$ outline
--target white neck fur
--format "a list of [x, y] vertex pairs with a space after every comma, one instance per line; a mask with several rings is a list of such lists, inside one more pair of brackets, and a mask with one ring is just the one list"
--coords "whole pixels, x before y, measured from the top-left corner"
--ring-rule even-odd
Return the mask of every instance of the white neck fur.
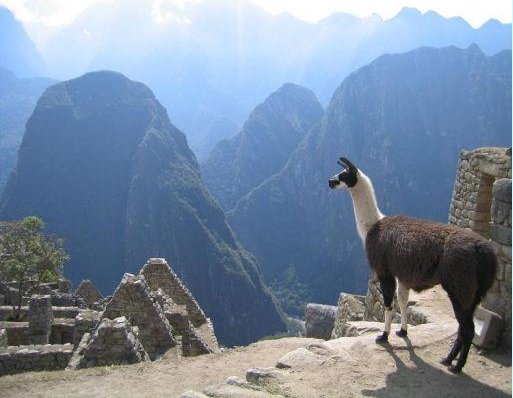
[[353, 202], [354, 211], [359, 234], [364, 244], [368, 232], [373, 225], [384, 217], [378, 207], [373, 187], [369, 178], [359, 170], [358, 170], [356, 186], [352, 187], [350, 191]]

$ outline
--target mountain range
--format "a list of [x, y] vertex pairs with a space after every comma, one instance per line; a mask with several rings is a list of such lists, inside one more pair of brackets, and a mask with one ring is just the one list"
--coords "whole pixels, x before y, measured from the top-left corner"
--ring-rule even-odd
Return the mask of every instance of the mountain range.
[[44, 92], [27, 124], [16, 167], [9, 179], [0, 202], [0, 220], [10, 220], [32, 215], [43, 217], [50, 232], [65, 237], [65, 248], [71, 256], [64, 273], [76, 283], [88, 277], [105, 293], [110, 293], [120, 280], [124, 272], [136, 272], [149, 257], [165, 257], [188, 286], [213, 322], [220, 341], [227, 345], [242, 344], [286, 329], [281, 315], [260, 277], [257, 262], [242, 246], [227, 223], [223, 212], [209, 193], [202, 181], [197, 160], [187, 144], [185, 135], [172, 125], [165, 110], [146, 86], [128, 79], [119, 73], [102, 71], [51, 86]]
[[324, 106], [328, 103], [334, 90], [348, 74], [383, 54], [409, 51], [420, 46], [439, 47], [453, 45], [464, 48], [475, 42], [488, 56], [511, 47], [511, 25], [491, 20], [476, 30], [461, 18], [445, 18], [434, 12], [421, 13], [415, 9], [407, 8], [387, 21], [377, 15], [361, 18], [338, 12], [313, 25], [286, 14], [273, 16], [246, 0], [231, 0], [188, 2], [156, 2], [152, 0], [116, 0], [95, 3], [72, 23], [59, 29], [41, 48], [52, 77], [68, 79], [89, 71], [104, 69], [116, 70], [153, 88], [177, 126], [185, 132], [192, 148], [200, 160], [204, 160], [218, 140], [236, 135], [252, 109], [285, 82], [292, 82], [312, 89]]
[[287, 312], [301, 314], [302, 309], [293, 293], [301, 289], [303, 304], [306, 299], [334, 304], [340, 291], [364, 294], [367, 282], [368, 268], [364, 259], [362, 245], [356, 231], [351, 200], [347, 193], [329, 191], [327, 183], [329, 178], [341, 170], [336, 162], [341, 154], [353, 161], [374, 181], [378, 202], [386, 215], [399, 213], [446, 222], [459, 150], [485, 146], [511, 146], [511, 51], [504, 51], [490, 57], [485, 55], [475, 44], [464, 50], [453, 47], [440, 49], [421, 48], [403, 54], [385, 55], [348, 76], [337, 89], [320, 123], [310, 131], [288, 160], [282, 170], [270, 177], [239, 200], [229, 215], [229, 220], [246, 247], [256, 255], [266, 280], [273, 286]]

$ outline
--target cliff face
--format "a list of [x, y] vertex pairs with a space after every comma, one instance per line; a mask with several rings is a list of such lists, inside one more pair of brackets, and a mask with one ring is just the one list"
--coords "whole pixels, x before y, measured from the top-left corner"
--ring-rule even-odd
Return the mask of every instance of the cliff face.
[[328, 178], [341, 170], [336, 161], [342, 153], [358, 166], [373, 180], [381, 210], [386, 214], [400, 213], [446, 221], [459, 149], [486, 146], [511, 146], [511, 51], [503, 52], [491, 57], [485, 56], [476, 45], [464, 50], [452, 47], [441, 49], [423, 48], [403, 54], [383, 56], [349, 76], [336, 91], [319, 128], [312, 131], [292, 156], [282, 171], [267, 180], [240, 201], [228, 218], [244, 243], [258, 258], [264, 275], [270, 280], [276, 279], [286, 285], [286, 268], [294, 270], [312, 300], [317, 302], [334, 303], [339, 291], [364, 293], [367, 281], [367, 271], [361, 242], [356, 232], [352, 204], [348, 193], [328, 191]]
[[134, 272], [150, 257], [165, 257], [189, 287], [215, 325], [220, 340], [226, 344], [245, 343], [283, 329], [284, 325], [273, 302], [261, 280], [255, 260], [242, 247], [227, 224], [224, 215], [203, 184], [196, 159], [189, 148], [184, 135], [171, 124], [165, 110], [146, 86], [113, 72], [96, 72], [51, 87], [44, 93], [27, 125], [27, 129], [20, 149], [18, 164], [7, 185], [0, 204], [0, 217], [8, 220], [35, 213], [46, 221], [50, 230], [66, 238], [66, 247], [72, 258], [66, 269], [67, 275], [74, 281], [89, 278], [104, 292], [110, 292], [125, 271]]
[[202, 165], [202, 171], [205, 182], [213, 194], [219, 201], [222, 207], [228, 210], [233, 208], [239, 199], [267, 178], [281, 170], [290, 155], [312, 126], [320, 120], [323, 110], [315, 95], [310, 90], [294, 84], [285, 84], [270, 96], [252, 112], [239, 134], [231, 139], [219, 142], [208, 159]]

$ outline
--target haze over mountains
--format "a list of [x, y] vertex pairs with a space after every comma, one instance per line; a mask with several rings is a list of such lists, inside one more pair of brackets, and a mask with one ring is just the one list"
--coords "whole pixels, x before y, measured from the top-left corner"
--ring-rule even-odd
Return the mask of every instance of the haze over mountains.
[[106, 293], [110, 293], [120, 280], [124, 272], [136, 271], [150, 257], [166, 257], [215, 323], [217, 336], [226, 344], [245, 344], [262, 336], [284, 330], [285, 326], [260, 277], [257, 264], [251, 255], [244, 250], [226, 222], [224, 214], [203, 185], [196, 159], [188, 146], [184, 135], [171, 124], [165, 110], [146, 86], [113, 72], [95, 72], [51, 87], [45, 91], [28, 123], [15, 172], [11, 175], [0, 203], [0, 220], [10, 220], [36, 214], [46, 221], [50, 231], [66, 238], [66, 249], [72, 257], [65, 272], [76, 284], [87, 277]]
[[392, 19], [385, 21], [375, 14], [366, 19], [339, 12], [312, 25], [285, 14], [274, 17], [246, 0], [186, 2], [182, 7], [151, 0], [120, 0], [94, 4], [71, 24], [58, 31], [42, 50], [53, 78], [68, 79], [89, 71], [101, 69], [117, 70], [152, 87], [167, 109], [173, 122], [186, 133], [192, 148], [200, 159], [204, 159], [218, 140], [235, 135], [251, 110], [285, 82], [293, 82], [312, 89], [323, 104], [327, 104], [334, 90], [348, 74], [384, 53], [404, 52], [420, 46], [439, 47], [453, 45], [465, 48], [476, 42], [488, 56], [511, 46], [511, 25], [492, 20], [475, 30], [461, 18], [446, 19], [434, 12], [422, 14], [414, 9], [405, 9]]
[[[511, 146], [511, 51], [504, 51], [492, 57], [486, 56], [476, 45], [463, 50], [452, 47], [440, 49], [422, 48], [403, 54], [385, 55], [350, 75], [337, 89], [319, 127], [313, 129], [292, 155], [283, 169], [243, 197], [229, 214], [230, 222], [247, 248], [253, 252], [260, 262], [263, 275], [287, 296], [287, 290], [304, 289], [304, 296], [318, 302], [335, 302], [339, 291], [365, 293], [368, 269], [364, 259], [361, 241], [357, 235], [350, 195], [339, 191], [330, 192], [326, 181], [341, 169], [335, 162], [341, 154], [353, 161], [374, 181], [379, 206], [385, 214], [402, 213], [446, 222], [458, 156], [460, 149], [484, 146]], [[299, 314], [301, 310], [282, 300], [285, 310]]]

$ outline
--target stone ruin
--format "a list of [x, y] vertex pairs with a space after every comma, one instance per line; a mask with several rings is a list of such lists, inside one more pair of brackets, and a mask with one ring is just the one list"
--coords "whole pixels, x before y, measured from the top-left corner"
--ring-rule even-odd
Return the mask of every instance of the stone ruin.
[[[12, 322], [7, 320], [12, 311], [12, 295], [3, 298], [11, 305], [0, 307], [0, 375], [16, 373], [32, 370], [74, 369], [121, 364], [127, 364], [157, 359], [163, 356], [193, 356], [220, 351], [211, 321], [205, 315], [192, 295], [164, 259], [150, 259], [137, 275], [125, 274], [112, 296], [104, 299], [90, 281], [82, 281], [75, 295], [69, 294], [69, 283], [51, 284], [36, 291], [49, 294], [35, 294], [23, 299], [29, 304], [21, 309], [22, 322]], [[53, 304], [64, 300], [53, 298], [63, 295], [82, 306], [60, 306]], [[62, 289], [66, 292], [55, 291], [51, 288]], [[3, 291], [9, 290], [4, 283]]]
[[90, 333], [85, 334], [83, 339], [75, 351], [72, 358], [69, 363], [67, 368], [72, 370], [77, 369], [98, 366], [106, 366], [114, 364], [131, 364], [149, 360], [150, 359], [148, 354], [139, 340], [136, 333], [126, 318], [123, 316], [112, 320], [107, 318], [103, 318], [91, 337]]
[[79, 285], [75, 292], [75, 295], [82, 298], [87, 306], [95, 306], [102, 302], [103, 296], [90, 280], [87, 279], [82, 281]]
[[[476, 335], [474, 343], [486, 348], [494, 348], [499, 340], [509, 349], [511, 345], [511, 187], [511, 148], [479, 148], [472, 151], [462, 151], [459, 158], [453, 194], [449, 212], [449, 223], [472, 230], [491, 240], [495, 247], [499, 262], [496, 280], [488, 294], [475, 313]], [[331, 312], [311, 304], [308, 305], [305, 314], [307, 337], [321, 337], [326, 334], [324, 329], [333, 324], [331, 338], [360, 335], [372, 329], [379, 330], [382, 328], [372, 322], [384, 322], [384, 304], [377, 275], [373, 274], [369, 277], [367, 296], [340, 293], [334, 323]], [[426, 316], [410, 307], [407, 313], [409, 324], [416, 325], [428, 322]], [[393, 322], [400, 322], [400, 315], [396, 300], [393, 301], [396, 312]]]
[[[505, 346], [511, 348], [511, 327], [512, 323], [511, 290], [511, 269], [512, 265], [511, 254], [511, 206], [512, 192], [511, 188], [512, 168], [511, 148], [480, 148], [472, 151], [462, 151], [459, 159], [453, 195], [450, 207], [449, 223], [463, 227], [469, 228], [486, 238], [491, 240], [495, 247], [498, 258], [498, 268], [495, 282], [481, 305], [485, 311], [479, 310], [475, 313], [485, 316], [495, 323], [500, 319], [504, 329], [496, 338], [492, 338], [496, 343], [500, 342]], [[476, 334], [482, 329], [481, 316], [476, 316]], [[493, 346], [495, 342], [482, 340], [489, 346]], [[497, 314], [492, 317], [490, 313]]]

